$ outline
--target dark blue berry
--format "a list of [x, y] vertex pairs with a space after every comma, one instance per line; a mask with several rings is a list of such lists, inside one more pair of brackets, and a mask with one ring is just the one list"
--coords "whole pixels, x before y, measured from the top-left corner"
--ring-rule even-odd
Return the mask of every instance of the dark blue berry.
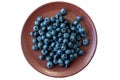
[[51, 38], [51, 34], [50, 33], [46, 33], [46, 37], [49, 38]]
[[44, 35], [44, 31], [40, 30], [38, 32], [40, 35]]
[[44, 55], [40, 55], [39, 58], [40, 60], [44, 60], [45, 58], [45, 56]]
[[38, 26], [34, 26], [33, 29], [34, 31], [38, 31], [39, 30]]
[[53, 62], [54, 64], [58, 64], [58, 60], [56, 59], [54, 59]]
[[42, 42], [38, 42], [37, 46], [38, 44], [38, 48], [42, 49], [41, 48], [43, 47], [43, 43]]
[[63, 15], [67, 14], [67, 10], [64, 8], [63, 7], [60, 11], [61, 14]]
[[59, 49], [58, 51], [57, 49], [57, 54], [60, 55], [63, 53], [61, 49]]
[[66, 54], [70, 54], [71, 52], [70, 48], [69, 50], [68, 48], [65, 52]]
[[69, 34], [68, 33], [64, 33], [63, 35], [63, 39], [64, 37], [65, 39], [69, 38]]
[[75, 27], [78, 29], [82, 28], [82, 26], [83, 25], [79, 24]]
[[33, 45], [32, 48], [32, 50], [36, 50], [34, 51], [38, 50], [38, 46], [37, 45]]
[[63, 33], [64, 33], [68, 30], [66, 28], [62, 28], [61, 31]]
[[34, 36], [34, 32], [31, 32], [29, 33], [32, 38]]
[[44, 44], [49, 44], [50, 42], [50, 40], [46, 38], [44, 41]]
[[84, 55], [84, 51], [83, 50], [79, 50], [78, 54], [81, 56]]
[[62, 15], [59, 13], [58, 13], [55, 15], [58, 20]]
[[48, 53], [48, 51], [46, 50], [42, 50], [42, 54], [41, 52], [42, 55], [47, 55]]
[[50, 52], [49, 54], [52, 58], [53, 57], [55, 53], [54, 52]]
[[39, 35], [37, 38], [38, 41], [41, 41], [42, 39], [41, 35], [40, 37]]
[[48, 47], [48, 45], [43, 45], [43, 49], [46, 50]]
[[68, 58], [67, 54], [62, 54], [61, 57], [62, 60], [66, 60]]
[[68, 39], [64, 39], [63, 42], [65, 44], [67, 44], [69, 42]]
[[81, 33], [80, 32], [80, 36], [83, 38], [87, 36], [86, 32], [85, 31]]
[[54, 17], [50, 17], [50, 20], [52, 23], [55, 22], [56, 18]]
[[75, 59], [76, 58], [78, 57], [78, 54], [76, 53], [73, 54]]
[[58, 40], [59, 43], [62, 43], [63, 42], [63, 38], [61, 36]]
[[83, 39], [82, 44], [84, 45], [88, 45], [89, 42], [88, 39]]
[[40, 15], [37, 19], [37, 21], [41, 22], [43, 19], [42, 15], [41, 17]]
[[54, 65], [52, 61], [48, 61], [46, 65], [48, 69], [49, 67], [49, 69], [53, 67], [54, 67]]
[[74, 26], [75, 24], [75, 26], [79, 23], [76, 19], [73, 23]]
[[39, 26], [39, 21], [35, 21], [34, 24], [35, 26]]
[[46, 56], [46, 61], [51, 61], [52, 59], [52, 57], [50, 56]]
[[62, 30], [60, 28], [56, 28], [56, 31], [59, 32]]
[[73, 43], [71, 42], [69, 42], [68, 45], [69, 48], [72, 48], [73, 47]]
[[77, 16], [76, 19], [77, 21], [81, 21], [82, 17], [83, 16]]
[[33, 38], [32, 43], [36, 44], [38, 42], [36, 38]]
[[61, 28], [65, 28], [66, 26], [66, 24], [65, 23], [61, 23], [60, 26]]

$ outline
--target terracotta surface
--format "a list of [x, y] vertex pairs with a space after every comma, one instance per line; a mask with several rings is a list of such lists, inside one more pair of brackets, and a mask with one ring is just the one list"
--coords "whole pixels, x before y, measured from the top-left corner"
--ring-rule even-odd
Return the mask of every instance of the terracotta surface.
[[[28, 18], [25, 23], [23, 27], [21, 38], [21, 43], [23, 52], [25, 57], [32, 67], [36, 69], [38, 71], [46, 75], [56, 77], [63, 77], [70, 76], [80, 71], [87, 66], [87, 65], [91, 60], [94, 55], [96, 49], [97, 43], [97, 36], [94, 24], [93, 23], [89, 16], [80, 8], [72, 4], [63, 2], [51, 2], [53, 3], [49, 3], [42, 6], [36, 9]], [[68, 14], [64, 17], [72, 21], [76, 18], [76, 16], [82, 15], [81, 16], [83, 17], [83, 21], [82, 19], [81, 23], [85, 28], [87, 32], [89, 41], [90, 42], [88, 46], [84, 46], [80, 48], [83, 49], [85, 51], [85, 55], [77, 58], [74, 62], [72, 62], [71, 66], [68, 68], [63, 68], [56, 66], [55, 67], [51, 69], [47, 69], [45, 62], [46, 63], [45, 59], [44, 61], [40, 61], [38, 58], [39, 55], [41, 54], [40, 51], [33, 51], [31, 47], [32, 45], [32, 39], [29, 34], [30, 30], [31, 32], [34, 24], [34, 22], [38, 16], [48, 17], [53, 16], [57, 13], [58, 13], [61, 8], [66, 8], [68, 12]]]

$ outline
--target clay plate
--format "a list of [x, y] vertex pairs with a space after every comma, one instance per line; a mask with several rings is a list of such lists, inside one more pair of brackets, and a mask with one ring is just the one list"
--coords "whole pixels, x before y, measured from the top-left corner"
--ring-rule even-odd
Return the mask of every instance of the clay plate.
[[[21, 38], [21, 43], [23, 52], [25, 57], [31, 66], [34, 68], [38, 71], [46, 75], [54, 77], [65, 77], [70, 76], [80, 71], [87, 66], [87, 65], [91, 60], [95, 52], [97, 44], [97, 36], [94, 24], [93, 23], [89, 16], [80, 8], [72, 4], [64, 2], [51, 2], [53, 3], [49, 3], [42, 6], [38, 8], [33, 12], [32, 13], [28, 18], [25, 23], [23, 27]], [[73, 21], [76, 17], [77, 16], [81, 15], [83, 18], [83, 19], [80, 23], [84, 26], [87, 32], [88, 36], [88, 38], [90, 42], [88, 46], [81, 47], [81, 50], [82, 48], [85, 52], [85, 55], [80, 57], [79, 57], [73, 61], [70, 67], [68, 68], [63, 68], [56, 66], [54, 68], [50, 69], [47, 68], [45, 63], [46, 63], [45, 59], [44, 61], [40, 61], [38, 58], [39, 55], [41, 54], [40, 51], [33, 51], [31, 47], [32, 45], [32, 39], [29, 34], [30, 30], [31, 32], [34, 24], [34, 22], [38, 16], [48, 17], [53, 16], [57, 13], [58, 13], [61, 8], [66, 8], [68, 12], [68, 14], [64, 17], [70, 20], [71, 21]]]

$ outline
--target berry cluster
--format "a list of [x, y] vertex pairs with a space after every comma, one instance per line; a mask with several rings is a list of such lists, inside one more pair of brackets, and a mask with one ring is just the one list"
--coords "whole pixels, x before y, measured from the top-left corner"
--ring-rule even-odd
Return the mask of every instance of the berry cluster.
[[32, 42], [33, 44], [32, 49], [36, 51], [37, 50], [41, 50], [41, 53], [39, 57], [40, 60], [44, 60], [44, 58], [47, 62], [46, 65], [48, 68], [52, 68], [56, 65], [61, 66], [63, 66], [67, 68], [69, 67], [71, 62], [75, 60], [78, 56], [80, 56], [84, 55], [84, 51], [79, 48], [79, 47], [83, 45], [84, 46], [88, 45], [89, 41], [88, 41], [86, 32], [83, 26], [80, 24], [78, 23], [80, 22], [82, 18], [81, 16], [77, 16], [75, 20], [72, 23], [63, 17], [67, 14], [67, 10], [63, 8], [62, 8], [59, 13], [52, 17], [46, 17], [44, 18], [41, 16], [40, 15], [34, 23], [33, 31], [31, 33], [30, 31], [30, 36], [33, 37]]

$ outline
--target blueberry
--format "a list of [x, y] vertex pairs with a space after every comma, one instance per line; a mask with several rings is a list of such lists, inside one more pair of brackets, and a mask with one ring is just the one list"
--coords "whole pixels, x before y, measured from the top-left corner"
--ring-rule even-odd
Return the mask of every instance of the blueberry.
[[72, 35], [70, 37], [70, 41], [75, 41], [76, 39], [76, 37]]
[[36, 44], [38, 42], [36, 38], [33, 38], [32, 43]]
[[71, 54], [69, 56], [70, 61], [73, 61], [74, 60], [74, 56], [75, 55]]
[[38, 41], [41, 41], [42, 39], [41, 35], [40, 37], [39, 35], [37, 38]]
[[42, 49], [41, 48], [43, 47], [43, 43], [42, 42], [38, 42], [37, 46], [38, 44], [38, 48]]
[[76, 58], [78, 57], [78, 54], [76, 53], [73, 54], [75, 59]]
[[81, 50], [78, 48], [73, 49], [76, 51], [74, 52], [79, 52]]
[[46, 56], [48, 53], [48, 51], [46, 50], [42, 50], [42, 53], [41, 54]]
[[85, 31], [81, 33], [80, 36], [83, 38], [87, 36], [86, 32]]
[[67, 14], [67, 10], [64, 8], [63, 7], [60, 11], [61, 14], [63, 15]]
[[49, 54], [52, 58], [53, 57], [55, 53], [54, 52], [50, 52]]
[[73, 50], [75, 49], [71, 49], [71, 52], [73, 55], [75, 51]]
[[66, 28], [62, 28], [61, 31], [63, 33], [64, 33], [68, 30]]
[[42, 34], [41, 38], [44, 42], [45, 36], [46, 35], [43, 35]]
[[59, 20], [61, 23], [64, 22], [64, 18], [63, 17], [59, 17]]
[[54, 16], [58, 19], [62, 16], [60, 13], [58, 13]]
[[51, 45], [50, 47], [49, 45], [48, 50], [51, 51], [52, 49]]
[[72, 48], [73, 47], [73, 43], [71, 42], [69, 42], [68, 45], [69, 48]]
[[42, 15], [41, 17], [40, 15], [37, 19], [37, 21], [41, 22], [43, 19]]
[[60, 28], [65, 28], [66, 26], [66, 24], [65, 23], [61, 23], [60, 26]]
[[50, 22], [50, 18], [46, 17], [45, 19], [44, 17], [44, 21], [48, 23]]
[[58, 64], [63, 64], [63, 60], [62, 59], [58, 59]]
[[66, 54], [70, 54], [71, 52], [70, 48], [69, 50], [68, 48], [65, 52]]
[[88, 39], [84, 38], [86, 39], [83, 39], [82, 44], [84, 45], [88, 45], [89, 42]]
[[65, 68], [68, 68], [70, 65], [71, 64], [65, 64]]
[[59, 32], [62, 30], [60, 28], [56, 28], [56, 31]]
[[78, 29], [79, 33], [81, 33], [85, 31], [86, 30], [82, 27]]
[[67, 54], [62, 54], [61, 57], [62, 60], [66, 60], [68, 58]]
[[58, 38], [61, 37], [62, 37], [62, 33], [60, 31], [57, 36]]
[[69, 34], [68, 33], [64, 33], [63, 35], [63, 39], [64, 37], [65, 39], [69, 38]]
[[76, 44], [79, 48], [81, 46], [81, 42], [77, 42]]
[[34, 36], [34, 32], [31, 32], [29, 33], [32, 38]]
[[56, 35], [56, 31], [54, 30], [52, 30], [51, 33], [51, 35], [55, 36]]
[[61, 48], [61, 44], [60, 43], [56, 43], [55, 47], [56, 49], [60, 49]]
[[65, 44], [67, 44], [69, 42], [68, 39], [64, 39], [63, 42]]
[[54, 65], [52, 61], [48, 61], [46, 65], [48, 69], [49, 67], [49, 69], [53, 67], [54, 67]]
[[74, 26], [75, 24], [75, 26], [79, 23], [76, 19], [73, 23]]
[[48, 22], [46, 21], [44, 21], [43, 24], [43, 26], [48, 26]]
[[32, 48], [32, 50], [36, 50], [34, 51], [38, 50], [38, 49], [37, 45], [33, 45]]
[[76, 27], [77, 29], [82, 28], [82, 25], [80, 24], [79, 23]]
[[39, 30], [38, 26], [34, 26], [33, 29], [34, 31], [38, 31]]
[[77, 40], [80, 41], [81, 37], [79, 36], [77, 36]]
[[76, 31], [76, 27], [72, 26], [70, 27], [71, 31]]
[[45, 31], [46, 29], [46, 27], [44, 26], [40, 28], [42, 29], [40, 30]]
[[44, 31], [40, 30], [37, 32], [41, 35], [45, 34], [44, 33]]
[[50, 40], [46, 38], [44, 41], [44, 44], [49, 44], [50, 42]]
[[66, 50], [66, 46], [64, 45], [62, 45], [61, 48], [61, 50], [65, 51]]
[[65, 64], [70, 64], [70, 60], [66, 59], [68, 60], [65, 60]]
[[39, 58], [40, 60], [44, 60], [45, 58], [45, 56], [44, 55], [40, 55]]
[[39, 26], [39, 21], [35, 21], [34, 24], [35, 26]]
[[43, 27], [44, 25], [44, 23], [40, 23], [40, 26]]
[[46, 50], [48, 47], [48, 45], [43, 45], [43, 49]]
[[57, 39], [57, 38], [58, 37], [54, 36], [52, 37], [55, 42]]
[[46, 37], [49, 38], [51, 38], [51, 34], [50, 33], [46, 33]]
[[55, 45], [55, 43], [53, 41], [50, 46], [51, 47], [53, 48]]
[[51, 61], [52, 59], [52, 57], [50, 56], [46, 56], [46, 61]]
[[38, 32], [34, 32], [34, 37], [37, 37], [39, 35]]
[[58, 64], [58, 60], [56, 59], [54, 59], [53, 62], [54, 64]]
[[50, 17], [50, 20], [52, 23], [55, 22], [56, 18], [54, 17]]
[[56, 59], [60, 56], [57, 54], [56, 54], [52, 57], [55, 59]]
[[83, 16], [77, 16], [76, 19], [77, 21], [81, 21], [82, 17]]
[[58, 37], [58, 42], [61, 43], [63, 42], [63, 38], [61, 36], [59, 39]]
[[47, 26], [47, 30], [50, 31], [52, 30], [52, 26]]
[[62, 54], [62, 50], [59, 49], [57, 52], [58, 55], [61, 55]]
[[84, 51], [83, 50], [79, 50], [78, 54], [81, 56], [84, 55]]

